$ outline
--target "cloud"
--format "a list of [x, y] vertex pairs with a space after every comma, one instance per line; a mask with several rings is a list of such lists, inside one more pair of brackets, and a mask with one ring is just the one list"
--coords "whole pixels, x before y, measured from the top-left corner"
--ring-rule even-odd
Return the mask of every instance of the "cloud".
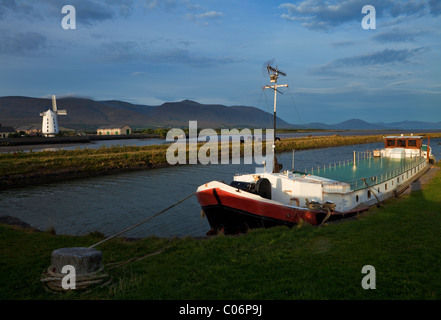
[[0, 54], [25, 55], [29, 55], [34, 53], [39, 52], [46, 48], [47, 42], [47, 38], [39, 33], [33, 32], [20, 32], [14, 33], [4, 30], [0, 30]]
[[198, 18], [210, 18], [208, 19], [218, 18], [222, 16], [223, 14], [222, 12], [212, 11], [208, 11], [198, 15]]
[[149, 46], [145, 46], [141, 43], [130, 41], [113, 41], [111, 42], [101, 44], [98, 54], [102, 59], [113, 62], [129, 62], [136, 61], [151, 64], [149, 63], [160, 64], [171, 64], [188, 66], [193, 67], [209, 67], [238, 62], [237, 59], [230, 57], [222, 57], [196, 54], [187, 49], [179, 48], [178, 47], [152, 50]]
[[336, 69], [344, 67], [353, 67], [362, 66], [379, 65], [399, 63], [408, 63], [412, 60], [417, 56], [429, 50], [427, 47], [418, 47], [420, 48], [408, 49], [402, 49], [398, 50], [394, 49], [384, 49], [384, 50], [366, 54], [349, 57], [342, 58], [334, 60], [325, 65], [321, 67], [322, 70], [331, 69]]
[[411, 31], [405, 31], [394, 28], [393, 30], [380, 33], [374, 36], [373, 37], [374, 40], [378, 42], [384, 43], [397, 42], [412, 42], [416, 40], [417, 40], [417, 38], [423, 34], [423, 32]]
[[26, 14], [30, 14], [33, 10], [32, 2], [28, 1], [29, 3], [22, 1], [17, 2], [16, 0], [0, 0], [0, 20], [9, 14], [13, 13]]
[[4, 17], [7, 13], [7, 12], [15, 9], [16, 5], [16, 4], [15, 0], [0, 0], [0, 19]]
[[386, 49], [379, 51], [336, 59], [317, 67], [310, 68], [308, 72], [313, 75], [324, 77], [332, 77], [336, 80], [341, 79], [360, 78], [360, 76], [386, 80], [387, 79], [397, 79], [408, 76], [412, 74], [411, 70], [403, 69], [402, 65], [406, 64], [419, 63], [418, 57], [431, 49], [424, 47], [419, 47], [411, 49]]
[[334, 47], [347, 47], [355, 45], [357, 43], [354, 41], [335, 41], [337, 42], [333, 42], [330, 44]]
[[[131, 15], [133, 11], [133, 0], [106, 0], [102, 1], [94, 0], [71, 0], [68, 2], [76, 8], [76, 18], [79, 25], [91, 26], [97, 23], [118, 18], [119, 17], [127, 17]], [[62, 10], [58, 0], [45, 0], [49, 4], [58, 10]]]
[[195, 5], [193, 4], [188, 0], [144, 0], [144, 7], [149, 10], [154, 10], [161, 9], [170, 12], [174, 12], [178, 10], [182, 9], [181, 3], [186, 9], [192, 10], [200, 7], [199, 5]]
[[220, 19], [223, 15], [223, 13], [218, 11], [207, 11], [199, 14], [195, 14], [189, 13], [186, 16], [189, 20], [199, 24], [208, 25], [208, 21], [211, 20]]
[[234, 63], [239, 61], [235, 58], [229, 57], [214, 57], [202, 55], [195, 54], [186, 49], [174, 48], [175, 49], [170, 49], [160, 52], [148, 55], [148, 60], [158, 63], [173, 64], [178, 64], [193, 67], [210, 67], [225, 64]]
[[158, 0], [145, 0], [145, 7], [150, 10], [155, 9], [157, 8], [159, 4]]
[[156, 10], [161, 11], [177, 13], [185, 17], [189, 20], [196, 23], [200, 23], [207, 26], [209, 20], [213, 20], [221, 18], [223, 16], [223, 12], [219, 11], [209, 10], [198, 4], [196, 4], [189, 0], [144, 0], [144, 6], [147, 10], [152, 11]]
[[130, 73], [130, 75], [135, 77], [142, 76], [146, 75], [146, 73], [141, 71], [137, 71]]
[[143, 57], [143, 54], [139, 44], [133, 41], [111, 41], [113, 42], [101, 43], [99, 50], [99, 56], [106, 60], [116, 62], [125, 62], [133, 60], [137, 60]]
[[434, 16], [439, 16], [441, 13], [441, 2], [438, 0], [430, 0], [429, 3], [430, 13]]
[[82, 24], [87, 26], [91, 26], [97, 22], [101, 22], [106, 20], [110, 20], [114, 18], [116, 13], [110, 6], [106, 6], [100, 3], [95, 2], [91, 1], [89, 1], [74, 5], [76, 11], [76, 18], [78, 24]]
[[60, 19], [62, 16], [61, 10], [64, 5], [68, 4], [75, 7], [77, 23], [87, 26], [91, 26], [99, 22], [114, 19], [120, 16], [125, 17], [129, 16], [133, 11], [133, 0], [106, 0], [102, 1], [94, 0], [70, 0], [63, 4], [58, 0], [42, 0], [38, 1], [24, 0], [0, 0], [0, 19], [9, 16], [17, 18], [25, 18], [29, 20], [49, 18], [55, 18]]
[[367, 4], [373, 5], [376, 9], [376, 15], [377, 19], [383, 17], [395, 18], [430, 14], [435, 15], [439, 15], [441, 10], [441, 6], [438, 1], [432, 0], [417, 1], [411, 0], [396, 1], [390, 0], [371, 0], [367, 2], [364, 0], [345, 0], [337, 2], [332, 2], [321, 0], [304, 0], [297, 3], [285, 3], [279, 6], [283, 9], [286, 9], [286, 13], [282, 13], [281, 17], [290, 21], [298, 21], [302, 23], [302, 26], [312, 30], [330, 30], [343, 24], [353, 22], [361, 23], [363, 15], [361, 12], [362, 7]]

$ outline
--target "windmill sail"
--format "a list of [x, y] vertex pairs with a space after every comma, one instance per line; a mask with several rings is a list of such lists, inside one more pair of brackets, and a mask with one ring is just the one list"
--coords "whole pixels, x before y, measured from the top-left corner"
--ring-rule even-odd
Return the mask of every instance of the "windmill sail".
[[52, 103], [53, 111], [56, 112], [57, 110], [56, 99], [55, 95], [52, 95]]
[[58, 115], [67, 115], [67, 111], [65, 110], [58, 110], [57, 107], [56, 100], [56, 96], [54, 95], [52, 95], [52, 101], [53, 111]]

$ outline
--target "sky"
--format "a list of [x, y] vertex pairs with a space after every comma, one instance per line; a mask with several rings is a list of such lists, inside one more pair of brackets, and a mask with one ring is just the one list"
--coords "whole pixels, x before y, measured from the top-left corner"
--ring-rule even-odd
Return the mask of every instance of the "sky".
[[[269, 63], [287, 74], [279, 78], [279, 84], [288, 84], [277, 97], [277, 115], [291, 124], [318, 122], [330, 124], [356, 118], [371, 122], [420, 121], [441, 122], [441, 0], [346, 0], [338, 1], [302, 0], [298, 1], [210, 0], [0, 0], [0, 96], [59, 97], [72, 96], [103, 100], [113, 99], [154, 106], [188, 99], [207, 104], [241, 105], [257, 107], [268, 112], [273, 112], [273, 91], [262, 89], [270, 82], [265, 66]], [[376, 9], [361, 12], [366, 4]], [[73, 6], [74, 10], [62, 10], [65, 5]]]

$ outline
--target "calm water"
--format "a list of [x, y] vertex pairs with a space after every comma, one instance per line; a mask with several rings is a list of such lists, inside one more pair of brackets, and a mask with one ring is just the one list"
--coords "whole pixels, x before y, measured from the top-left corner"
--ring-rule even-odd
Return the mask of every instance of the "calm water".
[[[10, 190], [0, 192], [0, 215], [9, 215], [17, 217], [41, 230], [45, 230], [53, 226], [58, 234], [82, 235], [97, 230], [108, 236], [120, 231], [156, 213], [182, 199], [196, 190], [199, 185], [214, 180], [223, 180], [228, 183], [232, 181], [232, 176], [237, 173], [250, 173], [255, 172], [256, 165], [189, 165], [121, 174], [49, 184], [41, 186]], [[163, 237], [204, 236], [209, 229], [208, 220], [200, 218], [200, 208], [195, 195], [176, 207], [124, 235], [132, 237], [144, 237], [154, 235]], [[295, 168], [299, 170], [345, 160], [350, 160], [354, 151], [362, 151], [382, 147], [382, 142], [364, 145], [339, 147], [295, 152]], [[287, 152], [278, 156], [279, 163], [283, 163], [285, 169], [292, 169], [292, 152]], [[436, 158], [441, 159], [441, 139], [432, 139], [431, 143]]]

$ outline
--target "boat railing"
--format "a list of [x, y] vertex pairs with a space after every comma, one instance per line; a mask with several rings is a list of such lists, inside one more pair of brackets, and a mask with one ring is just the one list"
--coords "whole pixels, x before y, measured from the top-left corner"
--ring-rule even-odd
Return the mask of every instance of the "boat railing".
[[[371, 175], [355, 178], [351, 180], [339, 180], [348, 184], [349, 184], [351, 190], [358, 190], [367, 188], [366, 183], [370, 185], [376, 185], [401, 175], [423, 163], [426, 161], [425, 157], [417, 155], [411, 157], [405, 158], [406, 161], [404, 165], [400, 161], [395, 165], [390, 167], [386, 170], [382, 169], [376, 171]], [[372, 150], [362, 152], [358, 152], [353, 159], [347, 160], [343, 160], [325, 165], [313, 167], [309, 170], [306, 169], [302, 172], [297, 170], [296, 173], [309, 175], [314, 175], [327, 177], [327, 172], [350, 166], [354, 167], [354, 159], [355, 161], [355, 166], [364, 161], [369, 161], [375, 158]], [[407, 174], [404, 179], [408, 179]]]
[[[386, 171], [382, 171], [376, 174], [369, 176], [365, 177], [351, 180], [345, 182], [351, 185], [351, 190], [358, 190], [363, 189], [368, 187], [366, 183], [370, 186], [377, 185], [392, 179], [397, 178], [408, 172], [415, 169], [415, 172], [411, 172], [411, 176], [416, 173], [416, 167], [424, 163], [427, 160], [423, 157], [418, 156], [413, 158], [405, 164], [401, 166], [401, 164], [391, 168], [391, 169]], [[406, 174], [406, 176], [401, 182], [410, 177]]]
[[302, 171], [296, 171], [299, 173], [311, 174], [311, 175], [315, 174], [320, 175], [320, 173], [326, 172], [327, 169], [333, 169], [346, 166], [349, 165], [354, 165], [354, 159], [357, 164], [360, 160], [370, 159], [374, 157], [374, 150], [367, 150], [365, 151], [361, 151], [357, 152], [354, 158], [352, 159], [341, 160], [330, 163], [326, 165], [319, 165], [315, 167], [311, 167], [310, 171], [306, 168]]

